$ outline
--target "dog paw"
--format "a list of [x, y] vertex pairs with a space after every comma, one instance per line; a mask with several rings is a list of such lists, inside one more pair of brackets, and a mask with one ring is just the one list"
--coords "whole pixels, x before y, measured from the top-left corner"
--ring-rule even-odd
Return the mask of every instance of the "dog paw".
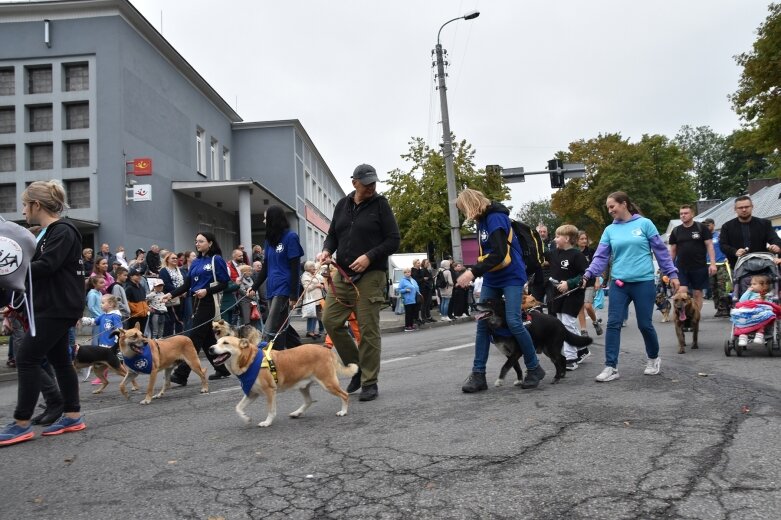
[[336, 415], [342, 417], [340, 416], [345, 416], [347, 415], [347, 411], [343, 411], [341, 410], [337, 412], [336, 411]]
[[243, 423], [248, 424], [250, 423], [251, 419], [251, 417], [245, 414], [240, 414], [242, 413], [238, 414]]
[[147, 405], [151, 403], [151, 399], [145, 399], [141, 401], [140, 400], [140, 404]]
[[208, 394], [209, 392], [209, 390], [207, 389], [203, 389], [203, 387], [200, 391], [201, 394]]
[[522, 384], [522, 380], [520, 379], [516, 380], [513, 384], [515, 386], [520, 386]]
[[504, 381], [503, 379], [498, 379], [494, 382], [494, 386], [496, 387], [500, 387], [503, 385]]
[[92, 394], [98, 394], [102, 393], [103, 390], [101, 389], [97, 389], [92, 391]]
[[289, 413], [289, 417], [294, 418], [298, 418], [300, 417], [302, 413], [297, 411], [296, 411]]
[[258, 423], [258, 426], [261, 427], [268, 427], [271, 425], [271, 421], [265, 420], [267, 421], [265, 421]]

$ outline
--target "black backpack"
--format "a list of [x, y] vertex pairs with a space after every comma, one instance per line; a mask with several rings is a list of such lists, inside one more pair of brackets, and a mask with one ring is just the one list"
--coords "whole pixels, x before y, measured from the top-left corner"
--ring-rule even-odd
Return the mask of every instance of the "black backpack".
[[447, 287], [447, 281], [445, 277], [444, 276], [444, 270], [440, 269], [437, 274], [435, 280], [435, 284], [437, 288], [442, 289]]
[[527, 275], [530, 275], [540, 269], [544, 260], [544, 246], [538, 232], [533, 228], [522, 222], [511, 219], [511, 224], [513, 232], [517, 237], [520, 245], [522, 257], [526, 268]]

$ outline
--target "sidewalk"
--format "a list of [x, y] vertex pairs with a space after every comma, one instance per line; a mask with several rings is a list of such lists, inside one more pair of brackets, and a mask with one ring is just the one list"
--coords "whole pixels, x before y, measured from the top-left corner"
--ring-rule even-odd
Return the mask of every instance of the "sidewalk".
[[[388, 308], [381, 311], [380, 316], [380, 327], [383, 334], [403, 332], [404, 328], [404, 315], [397, 315], [390, 309]], [[6, 361], [8, 358], [8, 343], [0, 343], [0, 382], [17, 380], [16, 369], [6, 367]], [[303, 343], [310, 343], [315, 342], [311, 339], [306, 337], [306, 320], [300, 317], [292, 317], [291, 323], [301, 337]], [[426, 329], [445, 326], [455, 323], [462, 323], [472, 320], [472, 318], [460, 318], [454, 321], [427, 323], [421, 326], [421, 329]], [[434, 311], [433, 316], [436, 319], [440, 318], [438, 312]], [[85, 340], [85, 337], [80, 336], [78, 340]]]

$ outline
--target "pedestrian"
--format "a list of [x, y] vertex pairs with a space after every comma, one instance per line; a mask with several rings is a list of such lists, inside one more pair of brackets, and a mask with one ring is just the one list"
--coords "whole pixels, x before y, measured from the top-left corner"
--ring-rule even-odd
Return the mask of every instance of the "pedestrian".
[[549, 302], [554, 295], [554, 290], [553, 286], [550, 282], [550, 270], [549, 253], [552, 245], [547, 226], [540, 222], [536, 228], [541, 240], [543, 260], [541, 267], [535, 274], [530, 289], [531, 294], [540, 302], [544, 302], [544, 307], [550, 313], [548, 306]]
[[[327, 294], [323, 322], [344, 364], [357, 363], [360, 368], [347, 387], [348, 394], [361, 389], [360, 401], [370, 401], [378, 398], [378, 381], [381, 353], [380, 310], [385, 300], [386, 271], [389, 256], [397, 251], [400, 241], [399, 229], [394, 215], [386, 198], [376, 193], [377, 174], [375, 169], [366, 163], [355, 168], [351, 179], [354, 190], [336, 203], [328, 233], [318, 260], [322, 263], [330, 262], [334, 253], [338, 253], [335, 260], [338, 270], [331, 278], [330, 289]], [[345, 327], [345, 323], [353, 311], [357, 319], [361, 338], [357, 346]]]
[[657, 262], [663, 273], [669, 277], [672, 288], [677, 291], [679, 287], [678, 274], [667, 249], [652, 221], [641, 216], [639, 209], [631, 202], [627, 194], [621, 191], [612, 193], [606, 198], [607, 211], [614, 220], [604, 231], [591, 263], [583, 275], [583, 287], [606, 270], [608, 260], [612, 260], [610, 274], [608, 320], [605, 344], [605, 368], [596, 378], [597, 383], [618, 379], [619, 375], [617, 368], [622, 324], [630, 303], [634, 303], [638, 327], [643, 337], [647, 359], [644, 375], [657, 375], [660, 371], [659, 342], [652, 320], [656, 291], [652, 255], [656, 257]]
[[726, 256], [722, 251], [720, 245], [720, 231], [715, 229], [715, 221], [711, 218], [706, 218], [701, 222], [707, 227], [711, 234], [716, 263], [716, 274], [709, 277], [709, 282], [712, 300], [716, 309], [715, 317], [728, 317], [731, 304], [731, 297], [730, 293], [732, 285]]
[[449, 314], [450, 308], [450, 302], [453, 292], [454, 282], [450, 268], [451, 262], [448, 260], [442, 260], [437, 275], [437, 287], [439, 294], [439, 298], [440, 302], [439, 306], [440, 316], [440, 321], [451, 321], [451, 318]]
[[[774, 307], [768, 302], [771, 298], [771, 276], [764, 275], [755, 275], [750, 278], [750, 286], [741, 296], [737, 305], [731, 312], [731, 320], [734, 325], [733, 333], [737, 338], [737, 345], [745, 348], [748, 344], [748, 334], [754, 333], [753, 343], [764, 346], [766, 333], [772, 337], [773, 325], [776, 319], [776, 313], [779, 307]], [[760, 304], [768, 301], [767, 305]]]
[[102, 243], [99, 251], [95, 255], [95, 261], [103, 257], [107, 261], [109, 266], [112, 265], [114, 258], [115, 260], [115, 255], [110, 252], [110, 247], [108, 243]]
[[305, 261], [304, 272], [301, 277], [301, 283], [304, 293], [302, 304], [302, 317], [306, 318], [307, 322], [306, 328], [307, 328], [306, 336], [315, 339], [320, 338], [324, 328], [322, 324], [321, 302], [324, 297], [325, 281], [318, 271], [315, 261]]
[[89, 248], [85, 248], [82, 252], [82, 257], [84, 265], [84, 271], [88, 273], [92, 272], [94, 264], [94, 254], [93, 249]]
[[[584, 293], [584, 303], [578, 317], [581, 335], [588, 336], [586, 325], [586, 314], [591, 320], [595, 331], [598, 336], [603, 334], [602, 319], [598, 317], [597, 312], [593, 305], [596, 292], [601, 288], [601, 283], [602, 277], [598, 276], [595, 280], [593, 286], [586, 287]], [[589, 247], [589, 239], [587, 233], [581, 230], [578, 235], [578, 247], [585, 257], [588, 265], [593, 258], [594, 250]]]
[[[468, 303], [469, 287], [463, 288], [457, 285], [454, 285], [448, 310], [450, 319], [454, 319], [469, 316], [469, 307]], [[465, 270], [464, 264], [457, 262], [453, 265], [453, 268], [451, 275], [455, 281]]]
[[110, 272], [111, 265], [106, 258], [97, 258], [93, 267], [93, 271], [90, 277], [104, 277], [105, 283], [101, 290], [101, 294], [105, 294], [107, 287], [114, 283], [115, 279]]
[[693, 293], [695, 303], [702, 311], [703, 299], [703, 291], [708, 288], [709, 277], [715, 275], [717, 270], [712, 238], [709, 228], [702, 223], [694, 221], [694, 211], [691, 205], [685, 204], [679, 207], [679, 216], [682, 223], [674, 228], [670, 233], [669, 240], [671, 257], [678, 270], [680, 291], [685, 292], [691, 289]]
[[125, 291], [130, 311], [130, 317], [127, 322], [127, 328], [134, 328], [137, 324], [142, 332], [145, 330], [149, 314], [149, 306], [146, 298], [148, 291], [148, 286], [142, 275], [142, 271], [133, 267], [129, 272], [127, 281], [125, 285]]
[[412, 278], [411, 268], [405, 268], [403, 271], [403, 276], [399, 283], [398, 292], [403, 300], [405, 312], [405, 332], [411, 332], [416, 330], [415, 320], [418, 312], [417, 298], [420, 293], [418, 284], [414, 278]]
[[147, 266], [148, 274], [152, 276], [158, 276], [161, 265], [161, 261], [160, 248], [156, 243], [150, 246], [148, 253], [146, 253], [145, 262]]
[[304, 252], [299, 239], [299, 235], [290, 229], [289, 222], [282, 207], [277, 205], [271, 205], [266, 209], [264, 218], [266, 225], [266, 240], [264, 244], [264, 255], [265, 261], [262, 265], [260, 273], [249, 294], [254, 296], [262, 283], [266, 282], [266, 297], [269, 301], [268, 314], [263, 337], [267, 341], [274, 340], [272, 349], [283, 350], [288, 347], [288, 336], [286, 330], [289, 324], [289, 314], [299, 298], [299, 264]]
[[432, 271], [431, 264], [428, 258], [424, 258], [420, 264], [420, 279], [419, 286], [423, 299], [420, 311], [420, 318], [422, 322], [432, 322], [436, 321], [431, 317], [431, 312], [433, 289], [434, 272]]
[[243, 264], [238, 267], [240, 273], [238, 294], [239, 298], [238, 313], [239, 319], [237, 325], [240, 326], [251, 324], [253, 320], [252, 315], [253, 308], [257, 308], [257, 302], [251, 297], [248, 294], [254, 283], [252, 276], [252, 269], [250, 265]]
[[[465, 216], [476, 223], [480, 255], [476, 264], [462, 273], [456, 283], [464, 289], [477, 277], [484, 277], [480, 295], [482, 301], [504, 297], [506, 304], [506, 318], [507, 327], [521, 348], [527, 371], [521, 385], [523, 389], [536, 388], [545, 375], [544, 369], [540, 366], [531, 337], [523, 324], [521, 310], [523, 287], [527, 280], [526, 269], [522, 257], [519, 239], [513, 233], [508, 209], [500, 203], [490, 200], [480, 191], [467, 188], [457, 195], [456, 206]], [[485, 375], [490, 345], [490, 333], [486, 320], [478, 320], [476, 329], [475, 352], [472, 370], [462, 386], [462, 391], [469, 393], [487, 390]]]
[[[423, 292], [424, 290], [423, 286], [425, 282], [424, 279], [426, 274], [422, 267], [422, 263], [420, 259], [414, 259], [411, 271], [412, 278], [417, 284], [422, 300], [424, 296]], [[422, 301], [417, 306], [417, 313], [414, 319], [415, 324], [422, 325], [425, 320], [422, 316], [422, 308], [423, 306]]]
[[164, 297], [164, 281], [158, 278], [153, 280], [153, 287], [146, 297], [149, 307], [150, 327], [152, 339], [160, 339], [164, 334], [165, 321], [168, 311]]
[[[160, 270], [159, 275], [164, 285], [163, 292], [168, 294], [184, 284], [184, 279], [186, 272], [183, 268], [179, 267], [177, 253], [169, 252], [162, 260], [163, 266]], [[171, 299], [166, 303], [167, 309], [167, 314], [166, 327], [164, 332], [164, 336], [182, 333], [184, 325], [184, 307], [183, 300], [184, 296]]]
[[130, 310], [125, 289], [125, 285], [128, 278], [128, 269], [124, 267], [118, 267], [116, 271], [116, 282], [107, 288], [107, 294], [111, 294], [117, 298], [117, 306], [124, 324], [130, 319]]
[[83, 430], [86, 426], [81, 415], [78, 382], [68, 351], [68, 330], [82, 315], [84, 303], [84, 274], [81, 253], [81, 235], [73, 225], [61, 219], [60, 215], [67, 207], [65, 190], [59, 181], [33, 181], [22, 194], [23, 215], [28, 224], [43, 226], [38, 236], [36, 251], [30, 263], [32, 286], [27, 289], [35, 296], [33, 304], [36, 336], [29, 330], [24, 334], [23, 347], [16, 352], [18, 380], [18, 399], [14, 415], [14, 421], [0, 431], [0, 445], [9, 445], [31, 439], [35, 436], [30, 423], [41, 390], [40, 365], [46, 359], [54, 370], [63, 402], [63, 415], [51, 425], [43, 430], [42, 435], [55, 435]]

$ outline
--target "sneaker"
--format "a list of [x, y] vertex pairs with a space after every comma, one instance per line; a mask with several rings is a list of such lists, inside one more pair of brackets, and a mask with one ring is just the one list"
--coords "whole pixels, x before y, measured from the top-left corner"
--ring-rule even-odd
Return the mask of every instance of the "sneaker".
[[765, 340], [765, 338], [764, 333], [760, 332], [757, 332], [754, 337], [753, 342], [755, 344], [764, 344]]
[[748, 339], [747, 335], [743, 334], [741, 334], [740, 336], [739, 334], [737, 345], [741, 347], [746, 347], [748, 343]]
[[577, 352], [578, 354], [577, 360], [576, 360], [578, 364], [580, 364], [585, 360], [591, 356], [591, 354], [588, 348], [584, 347], [584, 348], [580, 349], [579, 348]]
[[175, 373], [171, 374], [170, 382], [182, 386], [186, 386], [188, 381], [186, 379]]
[[472, 372], [467, 378], [462, 386], [462, 392], [467, 393], [475, 393], [475, 392], [487, 390], [487, 385], [485, 375], [485, 373]]
[[645, 375], [655, 375], [659, 374], [660, 370], [660, 357], [653, 359], [648, 358], [644, 372]]
[[598, 382], [606, 382], [614, 380], [619, 378], [619, 374], [616, 368], [608, 366], [606, 366], [600, 374], [596, 376], [595, 380]]
[[[602, 320], [601, 318], [594, 322], [593, 323], [593, 324], [595, 331], [598, 336], [603, 334]], [[625, 322], [624, 325], [625, 327]]]
[[625, 328], [627, 325], [627, 321], [629, 320], [623, 320], [622, 324], [622, 328]]
[[567, 360], [566, 365], [566, 370], [571, 371], [573, 371], [577, 369], [579, 365], [578, 364], [576, 360]]
[[581, 329], [580, 331], [580, 335], [584, 337], [588, 337], [588, 331], [585, 329]]
[[440, 318], [440, 321], [447, 322], [451, 321], [450, 317], [444, 316]]
[[102, 382], [99, 377], [98, 379], [97, 377], [91, 381], [91, 385], [98, 385], [102, 384]]
[[521, 384], [521, 388], [526, 389], [536, 388], [544, 377], [545, 373], [544, 369], [539, 365], [533, 369], [527, 370], [526, 374]]
[[46, 436], [63, 434], [62, 433], [79, 431], [85, 429], [86, 425], [83, 420], [82, 416], [75, 419], [63, 415], [53, 424], [43, 430], [42, 435]]
[[0, 431], [0, 446], [5, 446], [14, 444], [29, 440], [35, 436], [31, 425], [24, 427], [20, 426], [14, 421], [1, 430]]
[[359, 399], [361, 401], [372, 401], [378, 397], [378, 384], [373, 384], [369, 385], [363, 387]]
[[404, 332], [412, 332], [416, 330], [414, 327], [405, 327], [404, 330]]
[[361, 387], [361, 371], [360, 368], [352, 378], [346, 389], [347, 394], [351, 394], [357, 392]]

